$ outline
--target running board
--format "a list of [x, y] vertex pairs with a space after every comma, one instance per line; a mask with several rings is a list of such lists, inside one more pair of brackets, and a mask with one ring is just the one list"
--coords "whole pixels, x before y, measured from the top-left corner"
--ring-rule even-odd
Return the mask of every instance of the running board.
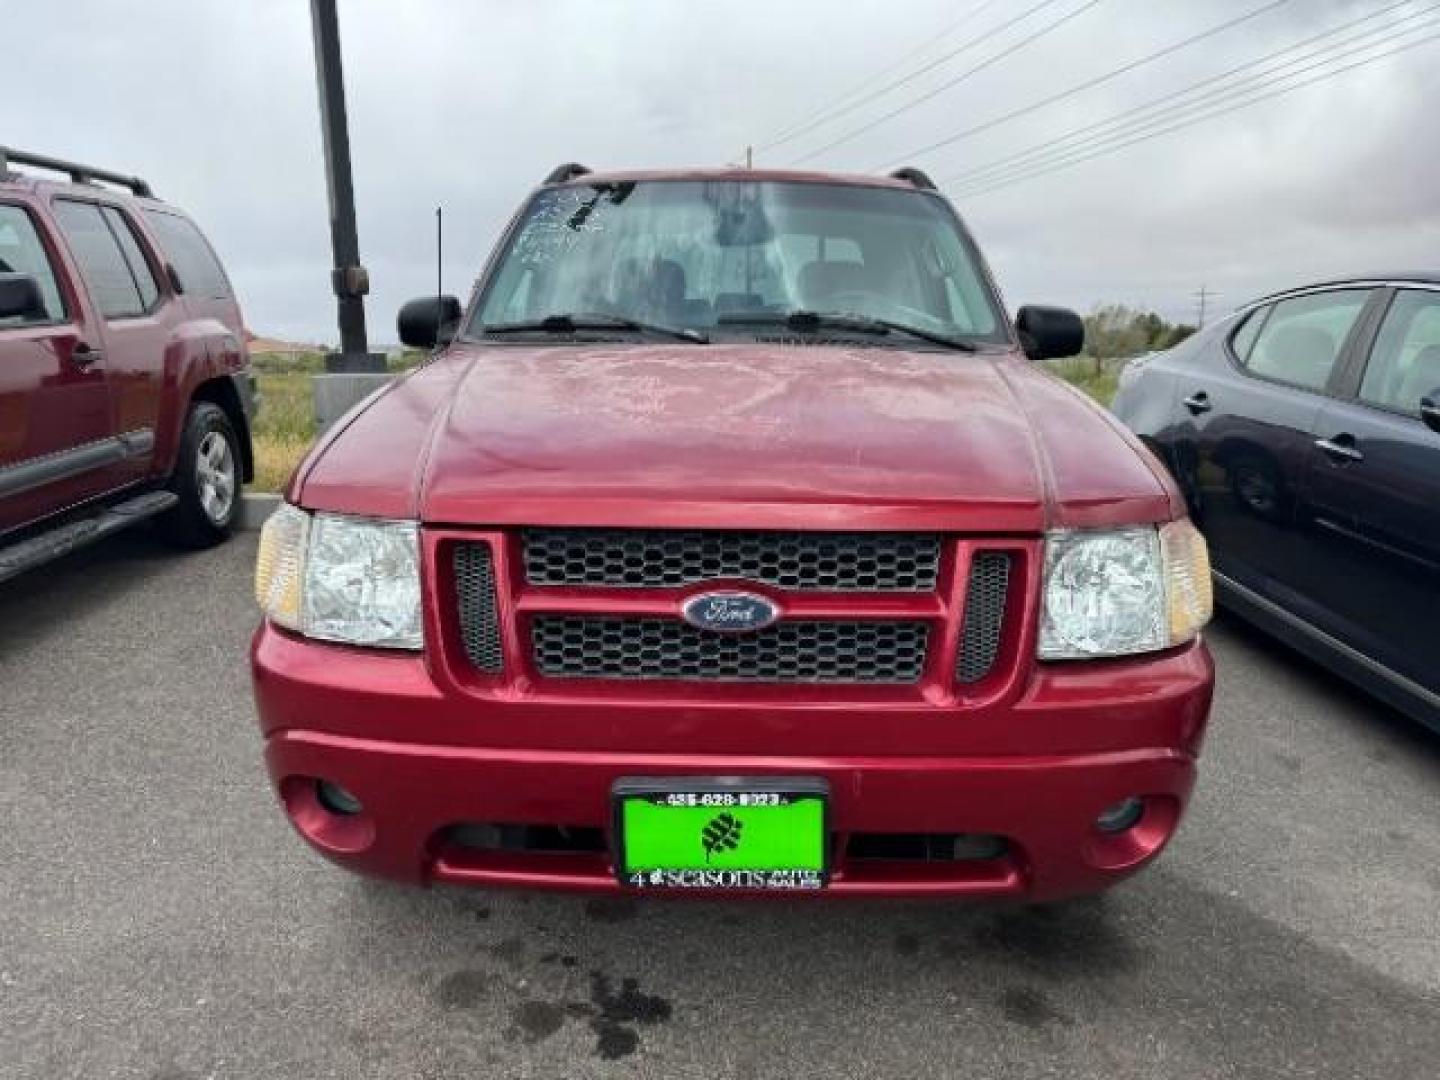
[[168, 491], [154, 491], [106, 507], [90, 517], [69, 521], [51, 530], [0, 549], [0, 583], [38, 566], [63, 556], [165, 511], [178, 504], [178, 496]]

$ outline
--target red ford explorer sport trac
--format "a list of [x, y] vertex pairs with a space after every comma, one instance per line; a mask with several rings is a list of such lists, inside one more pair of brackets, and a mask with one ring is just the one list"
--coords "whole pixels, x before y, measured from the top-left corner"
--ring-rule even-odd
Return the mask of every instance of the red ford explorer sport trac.
[[466, 308], [449, 296], [410, 302], [400, 314], [401, 339], [434, 357], [351, 411], [310, 451], [262, 534], [256, 586], [265, 617], [253, 643], [254, 684], [269, 771], [289, 819], [308, 842], [345, 868], [399, 880], [540, 888], [1056, 899], [1106, 888], [1151, 860], [1175, 832], [1191, 790], [1212, 693], [1213, 665], [1199, 634], [1211, 611], [1207, 551], [1161, 465], [1108, 414], [1038, 365], [1082, 349], [1081, 321], [1059, 308], [1022, 307], [1013, 326], [978, 251], [950, 204], [914, 169], [883, 178], [732, 170], [597, 174], [567, 165], [554, 172], [512, 220]]

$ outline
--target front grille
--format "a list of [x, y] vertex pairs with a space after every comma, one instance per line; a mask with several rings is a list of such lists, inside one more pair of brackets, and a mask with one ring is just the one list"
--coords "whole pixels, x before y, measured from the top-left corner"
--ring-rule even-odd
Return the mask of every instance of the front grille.
[[499, 674], [503, 669], [503, 661], [491, 546], [486, 543], [465, 543], [455, 547], [454, 564], [462, 638], [466, 656], [476, 669], [487, 674]]
[[649, 680], [663, 679], [787, 683], [915, 684], [922, 676], [928, 641], [928, 625], [918, 621], [786, 621], [753, 633], [727, 635], [698, 629], [676, 620], [660, 618], [540, 616], [531, 624], [536, 669], [550, 677]]
[[533, 585], [635, 588], [676, 588], [719, 579], [739, 579], [791, 590], [874, 592], [930, 592], [936, 588], [940, 563], [941, 539], [933, 534], [887, 533], [804, 533], [602, 529], [530, 529], [524, 533], [524, 563], [527, 580]]
[[1009, 586], [1011, 556], [1002, 552], [983, 552], [975, 555], [970, 568], [963, 629], [956, 669], [957, 680], [964, 685], [981, 682], [991, 671], [999, 654]]

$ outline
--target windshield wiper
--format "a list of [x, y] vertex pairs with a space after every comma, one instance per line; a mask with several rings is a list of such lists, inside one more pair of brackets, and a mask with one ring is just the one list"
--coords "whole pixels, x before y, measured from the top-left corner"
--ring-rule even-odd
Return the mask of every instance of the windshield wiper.
[[849, 313], [829, 313], [798, 309], [787, 312], [733, 312], [720, 315], [716, 322], [721, 325], [782, 325], [794, 330], [811, 330], [830, 328], [875, 335], [882, 335], [894, 332], [960, 351], [977, 352], [974, 344], [939, 333], [892, 320]]
[[624, 316], [595, 313], [581, 314], [557, 314], [538, 319], [482, 326], [482, 334], [499, 335], [533, 332], [566, 334], [589, 330], [626, 330], [660, 335], [696, 344], [708, 344], [708, 336], [694, 329], [673, 327], [641, 321]]

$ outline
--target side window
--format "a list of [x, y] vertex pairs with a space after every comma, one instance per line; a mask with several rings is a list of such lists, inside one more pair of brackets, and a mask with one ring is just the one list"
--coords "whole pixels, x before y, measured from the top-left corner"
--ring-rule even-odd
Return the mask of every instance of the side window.
[[140, 295], [143, 308], [146, 312], [153, 308], [159, 296], [159, 289], [151, 267], [143, 252], [133, 226], [126, 217], [113, 207], [103, 207], [102, 214], [122, 249]]
[[1440, 293], [1418, 290], [1404, 290], [1397, 294], [1386, 315], [1368, 361], [1359, 394], [1360, 399], [1366, 403], [1418, 416], [1422, 397], [1440, 398]]
[[1245, 367], [1255, 375], [1312, 390], [1323, 390], [1349, 333], [1369, 297], [1369, 289], [1351, 289], [1311, 294], [1277, 302], [1245, 359]]
[[134, 274], [117, 238], [110, 228], [97, 205], [67, 200], [57, 200], [54, 205], [55, 217], [65, 235], [93, 298], [105, 318], [112, 319], [140, 316], [147, 310]]
[[44, 316], [0, 319], [0, 329], [62, 321], [66, 315], [53, 266], [29, 214], [20, 206], [0, 205], [0, 273], [15, 273], [33, 276], [39, 283], [45, 308]]
[[1231, 347], [1234, 354], [1243, 364], [1247, 361], [1250, 351], [1270, 309], [1266, 306], [1255, 310], [1248, 315], [1231, 338]]
[[174, 267], [186, 294], [201, 299], [231, 299], [232, 293], [228, 279], [217, 257], [197, 227], [186, 218], [176, 214], [158, 210], [145, 209], [146, 219], [157, 236], [166, 255]]

